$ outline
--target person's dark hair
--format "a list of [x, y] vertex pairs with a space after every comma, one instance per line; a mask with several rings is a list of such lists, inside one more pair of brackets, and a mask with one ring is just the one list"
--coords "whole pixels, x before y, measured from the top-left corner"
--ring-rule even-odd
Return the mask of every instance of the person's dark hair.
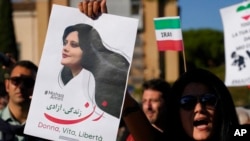
[[169, 83], [163, 79], [159, 78], [155, 78], [144, 82], [142, 86], [142, 90], [145, 91], [143, 90], [147, 90], [149, 89], [158, 91], [162, 93], [162, 96], [165, 101], [167, 101], [168, 97], [168, 96], [170, 92], [171, 87]]
[[[96, 82], [95, 95], [95, 100], [98, 106], [103, 110], [112, 115], [116, 117], [120, 117], [121, 106], [123, 99], [126, 82], [128, 69], [129, 69], [129, 63], [127, 59], [122, 55], [113, 51], [108, 50], [104, 45], [102, 40], [99, 34], [96, 29], [89, 25], [85, 24], [75, 24], [77, 25], [68, 26], [65, 30], [63, 36], [63, 42], [70, 32], [78, 31], [79, 45], [83, 51], [83, 55], [81, 64], [83, 68], [91, 72], [94, 76]], [[63, 80], [65, 84], [73, 77], [70, 72], [70, 68], [64, 67], [61, 74], [64, 78]]]
[[[199, 69], [194, 69], [186, 72], [178, 78], [172, 87], [171, 101], [169, 103], [171, 107], [170, 109], [169, 107], [169, 114], [172, 115], [172, 119], [170, 119], [171, 125], [177, 129], [178, 134], [184, 133], [183, 134], [182, 136], [178, 135], [180, 137], [184, 137], [185, 140], [185, 134], [182, 128], [181, 121], [180, 122], [179, 107], [180, 109], [179, 101], [182, 95], [184, 88], [190, 83], [194, 82], [201, 83], [207, 86], [210, 90], [216, 94], [218, 98], [218, 102], [216, 106], [215, 115], [215, 125], [214, 130], [212, 134], [213, 134], [212, 140], [223, 141], [230, 141], [231, 138], [235, 130], [239, 125], [239, 124], [234, 104], [231, 95], [229, 91], [225, 85], [217, 76], [210, 72], [206, 70], [197, 68]], [[186, 139], [188, 138], [186, 135]]]
[[22, 60], [17, 62], [10, 68], [10, 70], [9, 74], [11, 75], [12, 72], [14, 68], [17, 68], [15, 67], [20, 66], [28, 69], [32, 71], [33, 74], [32, 74], [35, 79], [38, 69], [37, 65], [36, 65], [32, 62], [28, 60]]

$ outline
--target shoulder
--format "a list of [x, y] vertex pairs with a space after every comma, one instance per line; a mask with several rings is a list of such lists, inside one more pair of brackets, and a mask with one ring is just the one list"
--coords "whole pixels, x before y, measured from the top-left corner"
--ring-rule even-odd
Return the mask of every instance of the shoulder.
[[6, 119], [10, 117], [11, 116], [7, 105], [6, 107], [1, 110], [0, 112], [0, 116], [2, 119]]

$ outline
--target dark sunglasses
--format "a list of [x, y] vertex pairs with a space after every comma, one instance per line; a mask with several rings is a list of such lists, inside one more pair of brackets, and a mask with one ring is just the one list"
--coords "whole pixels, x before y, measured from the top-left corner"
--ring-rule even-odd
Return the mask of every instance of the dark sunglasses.
[[33, 88], [34, 86], [35, 80], [33, 78], [24, 76], [19, 76], [21, 77], [12, 77], [8, 78], [12, 84], [16, 86], [20, 86], [22, 84], [24, 87], [29, 88]]
[[205, 106], [207, 108], [213, 108], [211, 109], [215, 108], [218, 98], [213, 94], [207, 93], [205, 94], [204, 94], [200, 96], [196, 96], [188, 95], [181, 97], [180, 102], [180, 107], [185, 110], [193, 110], [197, 103], [198, 102], [200, 102], [202, 106]]

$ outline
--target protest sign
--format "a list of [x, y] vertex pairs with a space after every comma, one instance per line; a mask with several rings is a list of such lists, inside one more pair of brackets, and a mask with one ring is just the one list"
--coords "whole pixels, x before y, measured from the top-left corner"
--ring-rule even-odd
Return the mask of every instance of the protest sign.
[[225, 56], [226, 67], [225, 74], [225, 84], [228, 86], [246, 86], [250, 84], [250, 3], [248, 2], [243, 2], [238, 4], [237, 4], [227, 7], [220, 9], [220, 12], [223, 24], [224, 32], [224, 36]]
[[124, 97], [126, 89], [128, 74], [132, 60], [132, 56], [134, 48], [138, 24], [138, 20], [109, 14], [102, 14], [97, 20], [93, 20], [82, 13], [76, 8], [54, 5], [53, 6], [51, 13], [45, 42], [34, 89], [31, 105], [24, 132], [26, 134], [52, 140], [91, 141], [115, 141], [120, 121]]

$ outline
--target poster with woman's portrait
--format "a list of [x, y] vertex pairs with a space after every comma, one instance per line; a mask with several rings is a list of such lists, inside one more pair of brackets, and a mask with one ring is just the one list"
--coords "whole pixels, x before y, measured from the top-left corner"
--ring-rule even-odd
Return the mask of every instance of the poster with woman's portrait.
[[26, 134], [52, 140], [89, 141], [115, 141], [117, 135], [126, 88], [128, 75], [130, 69], [137, 31], [138, 20], [109, 14], [102, 14], [98, 19], [93, 20], [83, 14], [76, 8], [54, 5], [53, 6], [51, 13], [45, 42], [40, 62], [34, 90], [30, 109], [24, 132]]

